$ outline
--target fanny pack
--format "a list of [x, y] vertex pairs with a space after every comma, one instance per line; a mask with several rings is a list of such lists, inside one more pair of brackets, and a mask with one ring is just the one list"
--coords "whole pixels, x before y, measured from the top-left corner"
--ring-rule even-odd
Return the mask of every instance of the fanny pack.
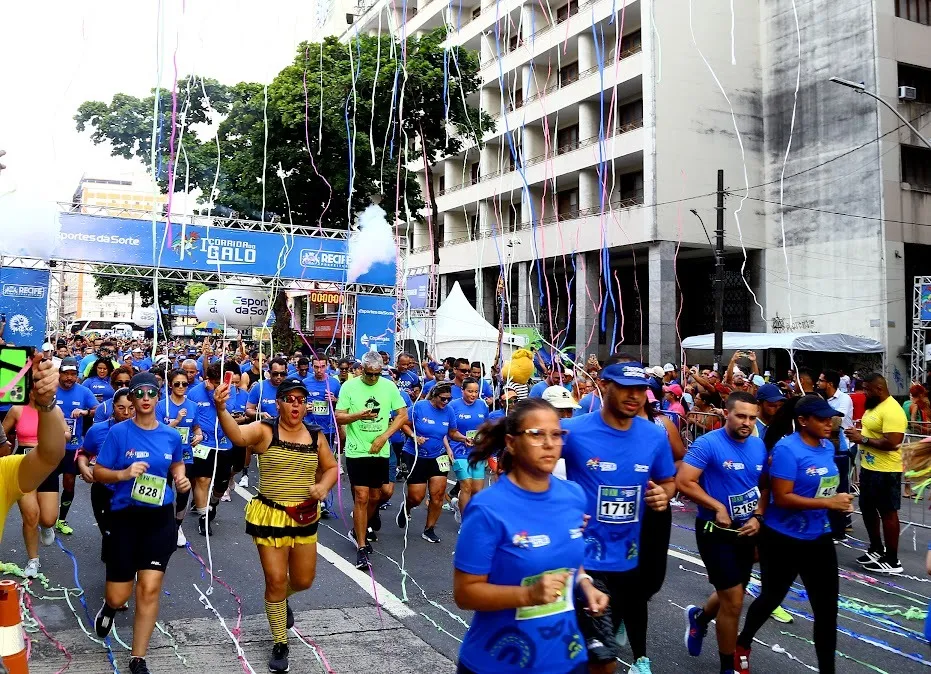
[[308, 499], [294, 506], [284, 506], [258, 493], [255, 497], [264, 504], [274, 509], [285, 512], [290, 517], [302, 525], [306, 525], [311, 524], [318, 519], [318, 500], [314, 499]]

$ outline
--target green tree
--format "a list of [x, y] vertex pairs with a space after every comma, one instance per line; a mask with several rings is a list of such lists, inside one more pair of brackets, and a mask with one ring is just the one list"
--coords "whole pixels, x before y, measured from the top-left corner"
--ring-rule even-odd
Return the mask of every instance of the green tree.
[[[480, 143], [483, 132], [493, 129], [492, 118], [465, 103], [480, 86], [478, 55], [460, 48], [444, 49], [445, 27], [401, 44], [392, 35], [358, 36], [349, 45], [329, 37], [322, 43], [300, 43], [293, 62], [282, 70], [268, 86], [245, 82], [228, 86], [211, 79], [183, 78], [179, 87], [175, 129], [172, 125], [171, 91], [159, 91], [155, 178], [164, 192], [169, 187], [170, 136], [175, 135], [177, 190], [186, 183], [203, 191], [205, 206], [222, 215], [233, 213], [252, 219], [280, 217], [283, 222], [343, 229], [377, 195], [387, 213], [401, 221], [421, 219], [425, 207], [432, 213], [435, 264], [439, 262], [438, 216], [432, 186], [432, 167], [443, 157], [460, 152], [465, 144]], [[154, 93], [145, 99], [118, 93], [109, 104], [98, 101], [83, 102], [74, 118], [79, 131], [89, 130], [93, 143], [111, 142], [113, 155], [138, 159], [151, 168]], [[425, 203], [414, 173], [407, 170], [407, 163], [427, 164], [429, 204]], [[203, 133], [204, 124], [214, 124], [217, 137]], [[287, 315], [276, 314], [276, 321], [287, 325]]]

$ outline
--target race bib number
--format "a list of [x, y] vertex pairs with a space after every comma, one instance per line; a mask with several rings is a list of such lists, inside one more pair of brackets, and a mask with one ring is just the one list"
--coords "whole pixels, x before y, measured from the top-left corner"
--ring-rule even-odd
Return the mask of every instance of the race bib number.
[[325, 400], [315, 400], [312, 404], [311, 409], [311, 413], [316, 416], [329, 416], [329, 402]]
[[819, 485], [814, 498], [829, 498], [836, 495], [839, 484], [839, 475], [827, 476], [820, 479]]
[[176, 429], [178, 431], [183, 445], [188, 445], [189, 443], [190, 427], [177, 426]]
[[470, 440], [475, 438], [477, 434], [477, 430], [469, 430], [471, 431], [467, 431], [465, 435], [467, 439], [471, 439]]
[[741, 494], [728, 496], [728, 508], [732, 519], [737, 520], [743, 520], [749, 518], [755, 510], [758, 504], [760, 497], [760, 493], [758, 487], [755, 487]]
[[141, 503], [158, 506], [162, 505], [164, 498], [167, 481], [166, 478], [145, 473], [135, 478], [131, 495], [132, 499]]
[[608, 524], [624, 524], [639, 522], [639, 511], [641, 500], [641, 486], [611, 486], [601, 485], [599, 488], [597, 521]]
[[206, 460], [209, 456], [210, 448], [200, 444], [192, 448], [194, 458], [199, 459]]
[[525, 620], [549, 616], [569, 611], [574, 610], [573, 591], [574, 584], [573, 579], [574, 569], [564, 568], [549, 571], [522, 579], [521, 586], [528, 587], [537, 583], [543, 575], [555, 573], [570, 573], [562, 596], [552, 603], [541, 605], [516, 608], [516, 620]]
[[77, 425], [78, 419], [70, 418], [65, 418], [66, 425], [70, 432], [71, 438], [66, 445], [71, 446], [77, 445], [80, 439], [78, 436], [78, 429]]
[[445, 473], [450, 470], [450, 464], [448, 455], [442, 455], [436, 458], [437, 465], [439, 470]]

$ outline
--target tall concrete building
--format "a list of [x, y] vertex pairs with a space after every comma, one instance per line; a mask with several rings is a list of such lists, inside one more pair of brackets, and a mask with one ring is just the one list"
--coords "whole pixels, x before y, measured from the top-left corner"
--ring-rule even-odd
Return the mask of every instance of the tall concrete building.
[[[535, 325], [549, 341], [605, 356], [621, 347], [653, 363], [678, 360], [681, 337], [712, 331], [714, 257], [708, 234], [714, 237], [717, 170], [725, 171], [725, 330], [844, 332], [874, 338], [889, 346], [888, 374], [907, 373], [906, 340], [912, 277], [925, 263], [931, 236], [931, 152], [873, 99], [829, 82], [831, 75], [865, 83], [928, 134], [931, 106], [931, 32], [928, 0], [769, 0], [765, 2], [716, 0], [559, 0], [545, 9], [530, 0], [409, 0], [406, 4], [378, 0], [359, 10], [341, 37], [380, 30], [411, 37], [447, 25], [448, 43], [479, 51], [483, 86], [470, 102], [493, 116], [497, 128], [484, 136], [482, 148], [471, 146], [434, 166], [434, 190], [440, 215], [440, 299], [456, 280], [489, 321], [498, 321], [493, 292], [500, 273], [509, 289], [505, 323]], [[432, 260], [427, 224], [414, 222], [409, 231], [408, 268], [427, 268]]]

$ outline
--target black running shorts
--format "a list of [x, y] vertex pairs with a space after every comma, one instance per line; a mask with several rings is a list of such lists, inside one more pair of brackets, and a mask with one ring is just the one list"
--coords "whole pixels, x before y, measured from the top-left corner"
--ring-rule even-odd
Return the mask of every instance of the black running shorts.
[[706, 520], [697, 519], [695, 526], [697, 547], [708, 574], [709, 581], [716, 590], [725, 590], [738, 586], [746, 587], [750, 579], [755, 556], [755, 537], [738, 537], [737, 533], [715, 527], [709, 531]]
[[106, 581], [111, 582], [132, 582], [139, 570], [152, 570], [165, 572], [170, 558], [176, 549], [177, 535], [173, 503], [158, 507], [132, 506], [111, 512], [111, 539], [106, 562]]

